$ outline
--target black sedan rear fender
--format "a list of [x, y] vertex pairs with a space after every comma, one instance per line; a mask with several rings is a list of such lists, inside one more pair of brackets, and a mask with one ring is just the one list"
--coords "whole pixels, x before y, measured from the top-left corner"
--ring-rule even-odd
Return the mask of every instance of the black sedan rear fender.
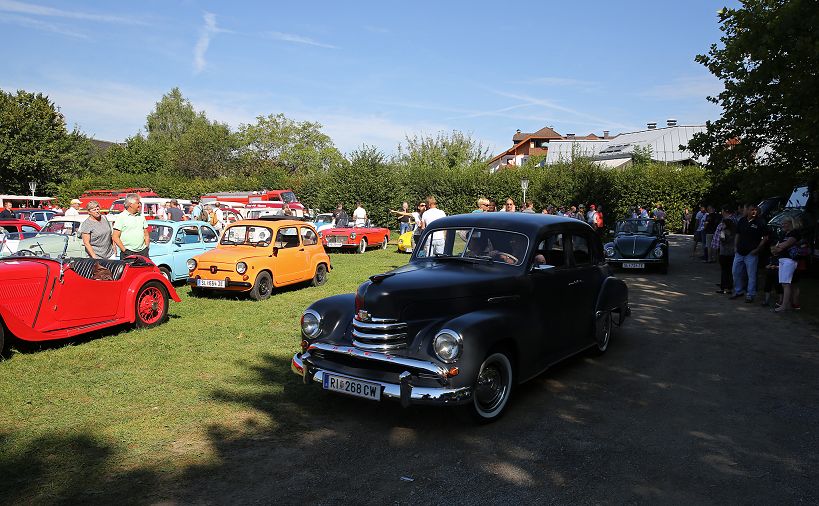
[[596, 307], [596, 312], [616, 312], [618, 316], [617, 322], [619, 326], [624, 322], [630, 311], [628, 305], [628, 289], [626, 283], [619, 279], [611, 276], [604, 280], [602, 287], [598, 296]]

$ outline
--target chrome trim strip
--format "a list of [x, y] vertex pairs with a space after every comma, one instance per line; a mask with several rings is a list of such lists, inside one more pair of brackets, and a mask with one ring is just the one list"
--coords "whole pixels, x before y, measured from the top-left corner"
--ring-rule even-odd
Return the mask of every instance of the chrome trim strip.
[[386, 363], [397, 364], [416, 369], [422, 370], [431, 374], [437, 375], [445, 379], [447, 378], [446, 371], [441, 367], [431, 362], [388, 354], [368, 351], [363, 351], [351, 346], [341, 346], [331, 345], [318, 342], [309, 345], [307, 352], [314, 349], [334, 353], [351, 355], [364, 360], [369, 360]]
[[396, 330], [406, 328], [407, 324], [403, 322], [393, 323], [369, 323], [353, 318], [353, 325], [362, 329], [371, 330]]
[[388, 341], [404, 339], [408, 336], [406, 333], [394, 334], [376, 334], [364, 333], [360, 332], [354, 328], [352, 331], [353, 338], [365, 339], [369, 339], [381, 341]]
[[[396, 384], [366, 379], [316, 368], [311, 368], [311, 374], [313, 382], [323, 384], [324, 376], [327, 373], [334, 375], [376, 384], [382, 387], [382, 397], [392, 399], [417, 404], [462, 404], [470, 401], [472, 397], [472, 387], [451, 388], [415, 387], [409, 384], [410, 375], [402, 378], [402, 384]], [[300, 377], [305, 377], [305, 368], [302, 357], [296, 354], [291, 361], [291, 370]], [[409, 390], [406, 400], [402, 399], [401, 386], [406, 383], [405, 390]]]
[[[375, 323], [403, 323], [404, 322], [400, 322], [396, 319], [389, 319], [372, 317], [367, 321]], [[365, 322], [354, 317], [353, 320], [358, 322], [365, 323]]]
[[385, 351], [389, 350], [393, 350], [406, 347], [406, 343], [404, 341], [396, 343], [372, 344], [364, 343], [354, 339], [352, 344], [358, 348], [368, 350]]

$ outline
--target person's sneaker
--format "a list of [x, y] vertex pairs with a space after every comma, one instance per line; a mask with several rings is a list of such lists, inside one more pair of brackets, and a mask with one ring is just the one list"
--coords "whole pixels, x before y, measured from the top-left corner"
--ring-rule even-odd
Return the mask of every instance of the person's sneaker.
[[792, 304], [791, 308], [794, 310], [799, 310], [801, 309], [801, 305], [797, 304]]
[[745, 302], [748, 303], [753, 303], [754, 301], [754, 297], [752, 296], [748, 296], [745, 298]]
[[741, 293], [736, 293], [730, 296], [729, 299], [733, 300], [741, 297], [744, 296], [744, 292], [739, 292]]

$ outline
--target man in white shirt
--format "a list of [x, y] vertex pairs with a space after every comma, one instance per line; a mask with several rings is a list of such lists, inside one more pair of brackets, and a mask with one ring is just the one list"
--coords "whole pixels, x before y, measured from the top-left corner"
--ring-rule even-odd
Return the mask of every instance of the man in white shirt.
[[65, 211], [64, 216], [80, 216], [79, 209], [82, 203], [80, 200], [75, 198], [71, 200], [70, 207]]
[[[437, 200], [431, 196], [427, 198], [427, 210], [422, 214], [420, 226], [424, 229], [433, 222], [438, 219], [446, 216], [445, 212], [437, 208]], [[439, 254], [443, 254], [445, 239], [444, 232], [436, 232], [432, 239], [432, 255]]]
[[353, 211], [354, 226], [358, 227], [362, 227], [366, 225], [367, 219], [367, 214], [363, 207], [360, 201], [357, 204], [357, 208]]

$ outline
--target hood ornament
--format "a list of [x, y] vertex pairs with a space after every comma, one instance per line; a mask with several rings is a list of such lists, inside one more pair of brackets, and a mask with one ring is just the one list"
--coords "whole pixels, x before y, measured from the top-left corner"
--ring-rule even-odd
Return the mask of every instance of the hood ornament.
[[365, 310], [362, 309], [357, 312], [356, 318], [360, 321], [368, 321], [371, 319], [371, 315]]

